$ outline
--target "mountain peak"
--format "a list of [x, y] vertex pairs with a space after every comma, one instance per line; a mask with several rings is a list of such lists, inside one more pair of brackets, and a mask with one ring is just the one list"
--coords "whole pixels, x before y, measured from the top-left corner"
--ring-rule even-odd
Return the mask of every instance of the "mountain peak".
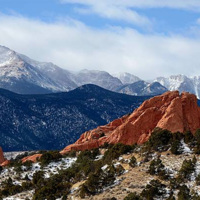
[[140, 78], [132, 74], [125, 72], [118, 72], [120, 73], [113, 74], [113, 76], [118, 78], [123, 84], [131, 84], [140, 80], [142, 80]]
[[[114, 120], [114, 121], [107, 125], [98, 127], [96, 129], [83, 133], [77, 142], [73, 144], [66, 147], [61, 153], [73, 150], [82, 150], [96, 148], [106, 143], [122, 143], [126, 144], [131, 145], [135, 143], [142, 144], [148, 140], [153, 130], [157, 127], [171, 131], [172, 133], [176, 132], [180, 132], [191, 131], [193, 134], [200, 126], [200, 109], [197, 104], [197, 99], [195, 95], [186, 92], [179, 94], [179, 91], [174, 91], [170, 92], [167, 92], [162, 95], [154, 97], [146, 101], [137, 109], [130, 115], [127, 115], [119, 119]], [[102, 137], [102, 133], [104, 134]]]
[[19, 61], [19, 57], [17, 56], [16, 52], [11, 50], [8, 48], [4, 46], [0, 46], [0, 67], [4, 67], [2, 66], [13, 64], [11, 63]]

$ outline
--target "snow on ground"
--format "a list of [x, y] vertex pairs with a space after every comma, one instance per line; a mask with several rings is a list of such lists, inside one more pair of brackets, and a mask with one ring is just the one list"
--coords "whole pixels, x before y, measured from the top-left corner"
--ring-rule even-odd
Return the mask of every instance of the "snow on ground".
[[[4, 152], [4, 154], [5, 158], [9, 160], [14, 159], [19, 155], [21, 155], [25, 153], [25, 151], [21, 151], [17, 152]], [[31, 153], [30, 151], [29, 153]]]
[[[47, 165], [47, 166], [42, 169], [45, 173], [45, 177], [48, 178], [53, 174], [57, 174], [60, 172], [58, 171], [62, 169], [64, 170], [72, 166], [72, 164], [78, 159], [76, 158], [72, 158], [66, 157], [68, 158], [62, 158], [61, 161], [56, 162], [52, 162]], [[25, 166], [22, 166], [22, 168], [23, 172], [21, 173], [22, 179], [27, 175], [30, 180], [32, 180], [33, 174], [36, 172], [41, 170], [41, 165], [38, 163], [33, 163], [32, 168], [27, 170]], [[12, 177], [17, 177], [18, 175], [18, 174], [14, 169], [14, 167], [10, 167], [12, 168], [6, 168], [2, 171], [1, 176], [1, 177], [6, 179], [7, 178], [12, 175]], [[21, 184], [18, 180], [17, 183], [15, 180], [15, 183], [20, 185]], [[1, 186], [1, 182], [0, 184]]]
[[183, 153], [192, 153], [192, 151], [188, 146], [183, 140], [181, 140], [181, 144], [182, 146], [181, 147], [183, 151]]
[[[71, 158], [67, 157], [69, 158], [62, 158], [61, 161], [57, 162], [52, 162], [47, 165], [47, 166], [42, 169], [45, 173], [45, 178], [49, 178], [50, 176], [50, 175], [54, 174], [58, 174], [59, 170], [64, 170], [72, 166], [72, 164], [78, 159], [76, 158]], [[32, 170], [27, 172], [24, 172], [22, 176], [25, 177], [27, 175], [28, 175], [29, 179], [32, 179], [33, 175], [36, 171], [40, 171], [41, 169], [41, 167], [39, 163], [34, 163], [32, 167]]]

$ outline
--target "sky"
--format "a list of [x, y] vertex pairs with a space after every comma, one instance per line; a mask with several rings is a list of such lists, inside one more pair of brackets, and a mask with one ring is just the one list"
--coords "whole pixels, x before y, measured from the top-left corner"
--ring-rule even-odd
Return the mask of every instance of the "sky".
[[174, 74], [184, 74], [190, 76], [200, 75], [200, 0], [109, 0], [4, 0], [0, 0], [0, 44], [39, 61], [44, 61], [51, 62], [63, 68], [73, 71], [77, 71], [83, 69], [105, 70], [111, 73], [128, 72], [138, 76], [144, 79], [152, 79], [159, 76], [168, 76]]

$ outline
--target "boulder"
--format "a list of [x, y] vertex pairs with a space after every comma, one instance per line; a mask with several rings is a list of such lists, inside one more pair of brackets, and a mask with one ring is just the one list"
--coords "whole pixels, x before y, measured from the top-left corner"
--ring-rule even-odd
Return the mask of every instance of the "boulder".
[[0, 164], [1, 167], [4, 167], [10, 164], [10, 161], [9, 160], [5, 160], [4, 162]]
[[22, 162], [23, 163], [27, 161], [30, 161], [34, 163], [37, 162], [38, 158], [39, 160], [42, 155], [43, 154], [41, 154], [36, 154], [29, 156], [25, 157], [21, 160]]

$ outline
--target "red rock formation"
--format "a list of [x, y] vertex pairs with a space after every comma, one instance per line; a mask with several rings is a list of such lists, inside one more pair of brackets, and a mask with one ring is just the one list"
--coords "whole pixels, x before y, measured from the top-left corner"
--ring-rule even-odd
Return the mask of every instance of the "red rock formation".
[[178, 132], [176, 131], [184, 132], [190, 130], [193, 134], [200, 126], [200, 109], [197, 104], [197, 99], [195, 95], [191, 94], [185, 92], [180, 95], [178, 91], [174, 91], [172, 92], [168, 92], [160, 96], [154, 97], [146, 101], [137, 109], [129, 116], [125, 116], [120, 119], [115, 120], [109, 124], [104, 126], [101, 126], [93, 130], [83, 133], [78, 141], [73, 144], [66, 147], [61, 153], [65, 153], [72, 150], [84, 150], [89, 149], [96, 148], [104, 144], [105, 142], [110, 143], [122, 143], [130, 145], [136, 143], [141, 144], [147, 141], [151, 134], [153, 129], [157, 127], [164, 129], [167, 129], [172, 132]]
[[9, 160], [5, 160], [4, 162], [0, 164], [0, 166], [4, 167], [8, 165], [9, 163], [10, 165], [10, 161]]
[[42, 155], [43, 154], [33, 154], [35, 155], [25, 157], [21, 160], [22, 162], [23, 163], [27, 161], [30, 161], [35, 163], [36, 161], [37, 163], [38, 158], [39, 160]]
[[4, 158], [4, 157], [2, 148], [0, 146], [0, 164], [1, 164], [5, 161], [7, 160]]

